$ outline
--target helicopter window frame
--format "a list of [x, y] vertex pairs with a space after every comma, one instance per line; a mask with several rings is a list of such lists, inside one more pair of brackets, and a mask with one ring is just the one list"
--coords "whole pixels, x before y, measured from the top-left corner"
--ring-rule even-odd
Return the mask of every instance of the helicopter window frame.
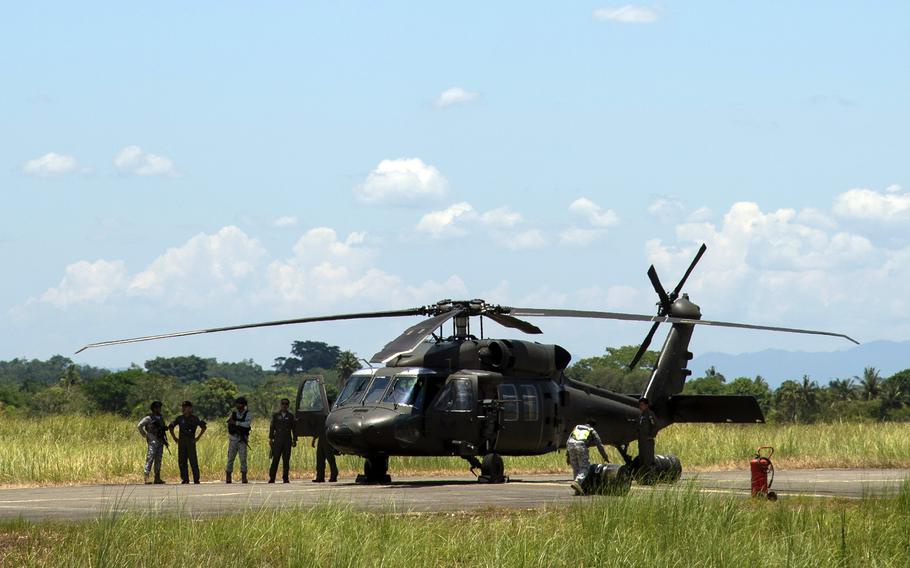
[[[499, 397], [502, 402], [502, 414], [504, 422], [517, 422], [520, 418], [519, 400], [518, 391], [515, 384], [500, 384], [498, 387]], [[507, 391], [511, 391], [509, 394]]]
[[[419, 407], [423, 400], [423, 394], [428, 375], [400, 374], [394, 377], [394, 381], [391, 383], [391, 387], [382, 399], [382, 403], [396, 404], [400, 406], [406, 406]], [[399, 382], [413, 380], [413, 384], [408, 389], [405, 401], [392, 400], [392, 395], [396, 392]]]
[[[378, 404], [382, 401], [392, 382], [392, 377], [388, 375], [383, 375], [374, 377], [364, 395], [361, 402], [362, 405], [373, 404]], [[377, 391], [376, 388], [377, 384], [385, 379], [386, 383], [381, 391]], [[370, 396], [378, 392], [377, 398], [374, 400], [368, 400]]]
[[[324, 399], [320, 383], [317, 379], [305, 379], [301, 387], [296, 406], [296, 412], [322, 412], [326, 410]], [[312, 402], [309, 406], [303, 407], [307, 398]]]
[[433, 406], [435, 410], [447, 412], [470, 412], [474, 410], [476, 400], [472, 381], [467, 378], [454, 378], [446, 383]]
[[[369, 375], [352, 375], [345, 383], [333, 407], [334, 408], [339, 408], [358, 401], [362, 399], [373, 377]], [[359, 380], [359, 386], [354, 388], [353, 390], [345, 395], [348, 385], [358, 385]]]
[[535, 385], [526, 384], [518, 386], [521, 393], [523, 420], [526, 421], [535, 421], [539, 420], [539, 397]]

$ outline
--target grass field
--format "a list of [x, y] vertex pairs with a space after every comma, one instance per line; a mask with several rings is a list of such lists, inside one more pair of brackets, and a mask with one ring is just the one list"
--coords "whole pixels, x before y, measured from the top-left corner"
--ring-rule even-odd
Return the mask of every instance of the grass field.
[[[780, 467], [910, 467], [910, 424], [865, 424], [837, 423], [816, 425], [675, 425], [660, 433], [657, 445], [658, 453], [673, 453], [680, 456], [686, 469], [725, 469], [745, 467], [756, 445], [776, 446], [775, 463]], [[0, 485], [134, 482], [140, 480], [145, 451], [144, 442], [136, 431], [134, 421], [111, 416], [75, 417], [35, 418], [8, 417], [0, 418]], [[213, 423], [198, 445], [203, 479], [220, 479], [223, 474], [227, 442], [223, 423]], [[466, 462], [456, 458], [394, 458], [389, 465], [392, 475], [431, 473], [467, 473]], [[506, 468], [513, 473], [554, 472], [566, 471], [565, 455], [561, 452], [535, 457], [506, 458]], [[250, 451], [250, 474], [255, 479], [267, 478], [268, 452], [265, 421], [259, 421], [254, 427]], [[306, 478], [312, 475], [314, 453], [307, 440], [302, 440], [293, 456], [293, 477]], [[343, 477], [349, 477], [360, 471], [363, 462], [358, 457], [341, 456], [338, 461]], [[171, 455], [165, 453], [163, 475], [171, 481], [179, 478], [175, 447]]]
[[0, 523], [0, 566], [81, 566], [104, 567], [131, 566], [321, 566], [344, 567], [383, 566], [670, 566], [674, 567], [763, 566], [910, 566], [910, 485], [898, 497], [850, 502], [785, 500], [775, 503], [703, 494], [684, 488], [677, 491], [635, 493], [625, 498], [588, 498], [571, 507], [539, 511], [420, 515], [356, 512], [327, 505], [308, 511], [259, 511], [240, 515], [203, 519], [141, 515], [111, 516], [95, 521], [75, 523]]

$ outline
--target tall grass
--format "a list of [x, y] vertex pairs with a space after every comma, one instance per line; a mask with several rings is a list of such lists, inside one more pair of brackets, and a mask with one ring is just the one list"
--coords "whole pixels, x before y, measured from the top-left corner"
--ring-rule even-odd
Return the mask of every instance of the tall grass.
[[[782, 467], [910, 467], [910, 424], [867, 424], [835, 423], [814, 425], [673, 425], [658, 436], [658, 452], [679, 454], [686, 469], [742, 468], [757, 445], [776, 446], [775, 462]], [[61, 417], [35, 419], [11, 417], [0, 418], [0, 484], [58, 484], [92, 482], [134, 482], [140, 478], [146, 448], [135, 428], [134, 421], [111, 416]], [[223, 477], [227, 440], [224, 424], [214, 420], [198, 446], [202, 477], [208, 481]], [[467, 463], [457, 458], [394, 458], [389, 465], [393, 475], [437, 473], [467, 473]], [[562, 452], [539, 456], [505, 458], [509, 474], [566, 471], [565, 456]], [[255, 423], [250, 450], [250, 473], [255, 478], [266, 478], [269, 463], [265, 420]], [[312, 476], [315, 457], [307, 439], [302, 439], [292, 457], [292, 475], [300, 479]], [[342, 456], [337, 459], [343, 476], [351, 476], [360, 471], [363, 460], [352, 456]], [[172, 481], [179, 478], [175, 447], [172, 454], [165, 453], [163, 475]]]
[[327, 504], [312, 510], [259, 510], [240, 515], [203, 519], [141, 515], [111, 516], [93, 522], [32, 524], [22, 522], [0, 525], [0, 565], [109, 566], [322, 566], [345, 567], [398, 566], [667, 566], [671, 567], [776, 566], [907, 566], [910, 562], [910, 487], [897, 497], [850, 502], [756, 501], [700, 494], [690, 490], [635, 493], [625, 498], [588, 498], [571, 507], [533, 511], [419, 515], [357, 512]]

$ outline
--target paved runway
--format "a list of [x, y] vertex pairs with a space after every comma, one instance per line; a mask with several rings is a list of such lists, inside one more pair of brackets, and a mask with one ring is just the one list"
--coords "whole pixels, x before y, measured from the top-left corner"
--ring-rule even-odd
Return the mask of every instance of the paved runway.
[[[563, 505], [580, 500], [571, 493], [567, 475], [528, 475], [514, 477], [510, 483], [499, 485], [479, 485], [471, 478], [430, 479], [426, 478], [401, 478], [389, 486], [359, 486], [348, 481], [335, 484], [314, 484], [307, 481], [273, 485], [257, 482], [245, 485], [239, 484], [206, 483], [199, 485], [117, 485], [0, 489], [0, 519], [61, 519], [68, 520], [89, 519], [117, 512], [179, 513], [199, 516], [235, 512], [245, 509], [307, 507], [322, 504], [340, 504], [360, 509], [377, 509], [401, 512], [431, 512], [480, 510], [496, 508], [524, 509]], [[834, 497], [853, 498], [886, 494], [897, 490], [910, 474], [909, 470], [830, 469], [826, 470], [794, 470], [778, 472], [773, 488], [780, 496], [803, 495], [822, 498]], [[685, 474], [679, 486], [691, 481], [700, 491], [748, 495], [749, 475], [747, 471]], [[653, 491], [652, 487], [633, 487], [633, 491]]]

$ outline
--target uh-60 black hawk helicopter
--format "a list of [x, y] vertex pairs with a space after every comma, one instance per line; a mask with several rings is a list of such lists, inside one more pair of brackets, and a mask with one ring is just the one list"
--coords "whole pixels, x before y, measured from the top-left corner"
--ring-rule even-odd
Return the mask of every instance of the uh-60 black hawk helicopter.
[[[831, 332], [703, 320], [699, 307], [680, 291], [707, 247], [703, 245], [673, 291], [665, 291], [652, 264], [647, 274], [659, 298], [656, 316], [612, 312], [563, 309], [516, 308], [489, 304], [480, 299], [464, 301], [446, 300], [422, 307], [390, 311], [317, 316], [172, 333], [89, 344], [86, 348], [244, 329], [340, 320], [424, 316], [424, 320], [408, 328], [371, 358], [371, 367], [355, 372], [345, 383], [331, 408], [321, 378], [307, 378], [300, 384], [296, 402], [299, 436], [324, 435], [339, 452], [365, 457], [364, 471], [357, 481], [377, 483], [389, 482], [388, 465], [389, 456], [461, 456], [480, 472], [479, 481], [506, 482], [502, 456], [540, 455], [563, 448], [573, 426], [593, 419], [604, 444], [614, 446], [625, 461], [628, 474], [655, 473], [661, 466], [678, 470], [678, 459], [645, 464], [629, 456], [629, 445], [638, 438], [639, 396], [647, 397], [660, 429], [675, 423], [762, 423], [765, 417], [753, 396], [682, 395], [684, 381], [691, 372], [686, 367], [693, 354], [687, 349], [695, 326], [704, 325], [841, 337], [857, 343], [846, 335]], [[651, 322], [651, 327], [629, 367], [634, 368], [647, 349], [661, 322], [672, 325], [643, 394], [622, 394], [566, 378], [563, 372], [571, 360], [570, 352], [559, 346], [527, 341], [483, 338], [483, 318], [528, 334], [541, 334], [541, 329], [523, 319], [544, 317], [588, 318]], [[472, 334], [470, 318], [479, 318], [479, 338]], [[444, 338], [442, 330], [451, 321], [452, 335]]]

